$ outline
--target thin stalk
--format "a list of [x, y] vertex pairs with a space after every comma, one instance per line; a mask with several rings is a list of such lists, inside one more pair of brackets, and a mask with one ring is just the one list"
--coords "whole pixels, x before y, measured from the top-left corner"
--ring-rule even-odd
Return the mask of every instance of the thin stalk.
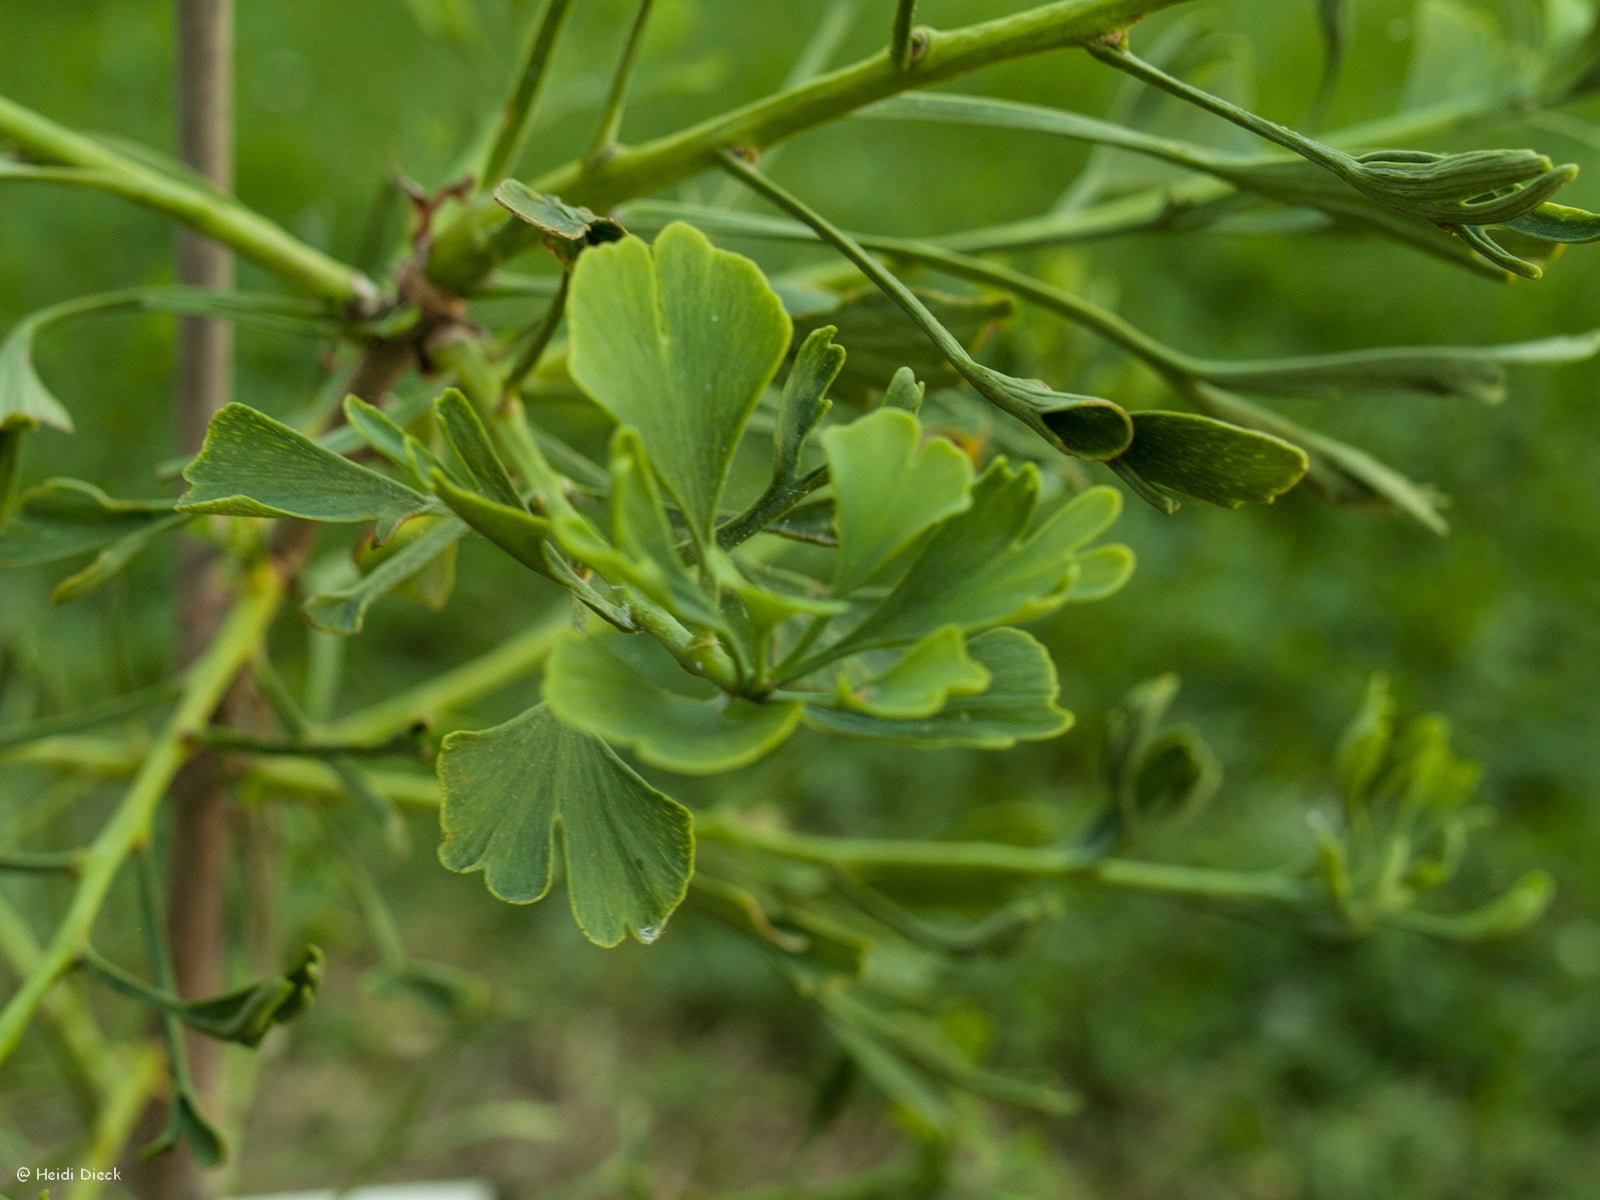
[[422, 719], [434, 721], [531, 674], [542, 666], [558, 638], [570, 628], [570, 619], [564, 607], [481, 655], [375, 704], [323, 726], [323, 737], [350, 742], [369, 742], [393, 736]]
[[729, 151], [721, 151], [717, 160], [723, 168], [770, 202], [810, 228], [890, 298], [916, 324], [952, 366], [981, 396], [1064, 453], [1088, 459], [1114, 458], [1125, 450], [1133, 437], [1133, 425], [1124, 410], [1096, 397], [1071, 395], [1021, 381], [979, 364], [910, 289], [848, 234]]
[[775, 480], [748, 509], [717, 529], [717, 543], [724, 549], [731, 549], [745, 542], [794, 509], [806, 498], [829, 481], [829, 473], [827, 467], [818, 467], [797, 480]]
[[585, 168], [591, 170], [618, 151], [618, 140], [630, 82], [646, 28], [654, 6], [654, 0], [640, 0], [619, 62], [614, 73], [595, 133], [584, 157]]
[[8, 851], [0, 850], [0, 872], [43, 873], [55, 873], [76, 874], [82, 866], [83, 851], [33, 852], [16, 850]]
[[[729, 145], [759, 149], [843, 117], [868, 104], [905, 90], [935, 84], [1008, 60], [1087, 43], [1124, 28], [1143, 16], [1186, 0], [1061, 0], [949, 31], [928, 31], [925, 50], [909, 72], [900, 69], [886, 49], [858, 62], [669, 135], [623, 149], [592, 168], [580, 158], [551, 171], [530, 187], [600, 211], [637, 196], [667, 187], [714, 165], [716, 153]], [[429, 270], [431, 280], [448, 290], [464, 294], [508, 258], [537, 239], [537, 231], [507, 215], [489, 197], [478, 197], [438, 236]]]
[[1076, 882], [1122, 890], [1224, 901], [1251, 901], [1293, 907], [1321, 904], [1326, 899], [1322, 891], [1308, 882], [1274, 871], [1237, 871], [1104, 857], [1076, 848], [1032, 847], [980, 842], [948, 842], [826, 837], [772, 828], [759, 828], [710, 812], [697, 817], [696, 836], [724, 844], [745, 846], [801, 862], [847, 870], [864, 877], [910, 872], [955, 880], [965, 876], [1003, 876], [1015, 882], [1037, 881]]
[[548, 0], [536, 26], [515, 85], [504, 107], [490, 148], [478, 176], [479, 191], [491, 191], [501, 180], [514, 171], [520, 159], [536, 115], [538, 100], [547, 78], [550, 60], [571, 8], [571, 0]]
[[907, 70], [911, 66], [914, 48], [913, 43], [913, 30], [916, 6], [916, 0], [898, 0], [897, 6], [891, 31], [890, 49], [892, 60], [900, 70]]
[[[851, 26], [857, 10], [857, 0], [833, 0], [803, 51], [797, 58], [783, 82], [781, 90], [791, 90], [811, 80], [821, 73], [835, 56]], [[737, 180], [721, 179], [719, 188], [713, 193], [713, 204], [731, 206], [746, 194], [739, 186]], [[768, 166], [782, 153], [783, 146], [779, 145], [768, 149], [763, 158]]]
[[361, 311], [373, 307], [377, 299], [377, 289], [361, 272], [310, 246], [225, 193], [151, 167], [92, 138], [67, 128], [0, 96], [0, 140], [9, 141], [32, 158], [59, 166], [84, 168], [82, 175], [62, 177], [55, 182], [71, 182], [110, 192], [164, 214], [224, 244], [294, 287]]
[[[168, 1103], [175, 1105], [198, 1093], [190, 1069], [189, 1050], [194, 1043], [186, 1044], [185, 1029], [175, 1009], [178, 985], [170, 947], [163, 934], [159, 874], [150, 846], [144, 845], [135, 850], [135, 874], [149, 966], [157, 986], [149, 988], [132, 976], [117, 972], [151, 997], [158, 1010], [158, 1020], [168, 1049], [168, 1065], [174, 1089]], [[150, 1165], [150, 1178], [143, 1192], [157, 1196], [166, 1195], [181, 1187], [179, 1195], [194, 1196], [199, 1194], [198, 1165], [182, 1141]], [[97, 963], [91, 947], [85, 946], [82, 959], [89, 964]], [[165, 993], [166, 1004], [154, 1001]]]
[[174, 711], [154, 742], [133, 757], [137, 765], [130, 783], [108, 820], [85, 853], [77, 887], [65, 913], [35, 966], [0, 1012], [0, 1063], [10, 1056], [56, 980], [74, 964], [88, 946], [90, 934], [113, 881], [128, 856], [147, 843], [152, 822], [179, 768], [189, 759], [192, 735], [205, 724], [237, 674], [258, 648], [283, 599], [283, 582], [276, 573], [262, 566], [251, 571], [243, 591], [210, 647], [190, 668]]
[[[1507, 152], [1499, 165], [1482, 155], [1461, 155], [1451, 160], [1458, 165], [1470, 164], [1471, 169], [1432, 177], [1429, 173], [1444, 156], [1385, 158], [1385, 166], [1376, 166], [1206, 92], [1135, 56], [1123, 45], [1101, 41], [1085, 47], [1098, 60], [1288, 150], [1333, 175], [1372, 200], [1406, 214], [1445, 224], [1475, 226], [1509, 221], [1530, 211], [1577, 175], [1577, 166], [1558, 167], [1531, 152]], [[1417, 169], [1409, 173], [1392, 164], [1406, 163]]]
[[837, 251], [898, 305], [947, 359], [953, 367], [971, 382], [978, 366], [959, 341], [941, 324], [937, 318], [896, 276], [877, 261], [849, 235], [731, 152], [722, 151], [718, 160], [724, 170], [777, 207], [812, 229], [820, 239]]
[[179, 690], [177, 681], [168, 681], [71, 712], [34, 720], [0, 729], [0, 751], [32, 741], [79, 731], [137, 714], [174, 698]]
[[556, 292], [530, 339], [506, 374], [502, 389], [508, 394], [514, 395], [524, 380], [537, 369], [539, 363], [561, 324], [569, 291], [571, 272], [564, 271]]

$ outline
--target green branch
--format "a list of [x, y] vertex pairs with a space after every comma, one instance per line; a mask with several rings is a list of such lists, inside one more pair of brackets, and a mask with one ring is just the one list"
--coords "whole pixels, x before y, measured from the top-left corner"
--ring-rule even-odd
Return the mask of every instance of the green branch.
[[60, 170], [8, 165], [0, 171], [0, 179], [75, 184], [111, 193], [164, 214], [228, 246], [294, 287], [362, 313], [375, 306], [377, 288], [360, 272], [292, 236], [286, 230], [199, 179], [186, 177], [175, 163], [169, 174], [66, 127], [0, 96], [0, 141], [10, 142], [30, 157]]
[[[1186, 0], [1060, 0], [1018, 13], [948, 31], [928, 31], [926, 47], [910, 69], [902, 70], [887, 49], [856, 63], [667, 136], [618, 151], [600, 163], [568, 162], [529, 186], [599, 210], [671, 185], [714, 165], [717, 152], [731, 145], [759, 149], [845, 116], [866, 105], [902, 91], [943, 82], [990, 65], [1066, 47], [1081, 46], [1123, 28], [1144, 15]], [[537, 238], [537, 231], [509, 217], [489, 197], [478, 197], [438, 236], [429, 275], [437, 285], [463, 293]]]
[[178, 704], [157, 738], [140, 757], [138, 769], [117, 807], [84, 854], [77, 888], [62, 920], [38, 961], [0, 1013], [0, 1063], [10, 1056], [55, 981], [75, 964], [89, 944], [90, 932], [123, 861], [148, 842], [151, 825], [173, 779], [192, 751], [192, 736], [205, 725], [236, 675], [258, 648], [280, 604], [285, 586], [277, 573], [262, 565], [251, 570], [243, 593], [213, 641], [189, 671]]
[[866, 880], [916, 877], [919, 882], [940, 885], [998, 880], [1010, 886], [1035, 883], [1076, 883], [1185, 898], [1262, 903], [1291, 908], [1324, 907], [1325, 895], [1312, 883], [1275, 871], [1241, 871], [1103, 857], [1091, 850], [1069, 847], [1037, 847], [969, 841], [923, 841], [816, 836], [773, 827], [757, 827], [713, 812], [697, 816], [695, 833], [703, 840], [756, 849], [796, 861], [846, 870]]
[[348, 742], [373, 742], [403, 732], [419, 719], [435, 719], [526, 677], [541, 666], [560, 635], [571, 626], [568, 614], [563, 608], [482, 655], [364, 709], [322, 726], [321, 736]]
[[536, 111], [537, 103], [547, 77], [550, 59], [571, 7], [571, 0], [548, 0], [537, 25], [515, 85], [502, 112], [492, 144], [478, 178], [479, 190], [492, 191], [504, 177], [514, 171], [523, 151]]
[[596, 130], [584, 159], [586, 169], [592, 169], [616, 152], [629, 85], [643, 39], [643, 34], [654, 7], [654, 0], [640, 0], [619, 62], [614, 73]]
[[892, 60], [902, 71], [910, 68], [914, 54], [913, 33], [916, 5], [916, 0], [898, 0], [895, 16], [891, 31], [890, 51]]

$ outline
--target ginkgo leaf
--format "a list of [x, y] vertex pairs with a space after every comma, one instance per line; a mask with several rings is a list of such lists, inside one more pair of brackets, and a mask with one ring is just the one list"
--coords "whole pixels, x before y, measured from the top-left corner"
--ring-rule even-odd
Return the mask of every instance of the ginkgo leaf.
[[1041, 514], [1038, 502], [1039, 474], [1030, 463], [1015, 469], [998, 458], [973, 485], [971, 507], [945, 521], [931, 534], [913, 564], [883, 600], [830, 651], [832, 655], [915, 640], [934, 629], [951, 624], [967, 630], [1044, 615], [1064, 602], [1077, 572], [1076, 553], [1110, 524], [1120, 510], [1120, 499], [1111, 488], [1094, 488]]
[[788, 348], [792, 329], [780, 301], [752, 261], [715, 248], [696, 229], [681, 223], [667, 227], [650, 247], [634, 237], [585, 251], [574, 268], [568, 307], [571, 376], [586, 393], [620, 423], [636, 429], [652, 463], [702, 545], [710, 544], [719, 501], [734, 451], [750, 415]]
[[73, 423], [70, 415], [45, 384], [33, 364], [32, 343], [35, 333], [48, 319], [53, 310], [47, 310], [35, 317], [18, 323], [0, 343], [0, 433], [45, 426], [72, 433]]
[[444, 741], [437, 769], [442, 787], [440, 862], [449, 869], [461, 873], [482, 871], [490, 893], [510, 903], [529, 904], [546, 897], [554, 883], [556, 853], [562, 854], [571, 909], [582, 933], [599, 946], [615, 946], [630, 934], [642, 942], [653, 942], [686, 893], [695, 855], [690, 811], [645, 782], [601, 741], [565, 726], [541, 704], [499, 726], [480, 731], [451, 733]]
[[344, 400], [343, 409], [349, 429], [353, 431], [371, 448], [404, 471], [415, 484], [426, 488], [428, 473], [434, 469], [444, 470], [444, 466], [435, 455], [409, 433], [388, 413], [351, 394]]
[[1118, 543], [1099, 547], [1076, 556], [1077, 572], [1065, 591], [1064, 600], [1070, 603], [1081, 603], [1105, 599], [1119, 591], [1126, 585], [1136, 566], [1136, 556], [1130, 548]]
[[546, 576], [551, 574], [547, 553], [551, 530], [549, 521], [528, 512], [526, 508], [503, 505], [453, 483], [437, 468], [432, 474], [429, 482], [438, 498], [462, 520], [487, 539], [527, 567]]
[[833, 341], [838, 329], [830, 324], [811, 331], [797, 349], [780, 401], [774, 435], [774, 481], [788, 481], [797, 477], [803, 449], [807, 440], [832, 407], [827, 394], [846, 362], [847, 351]]
[[1022, 630], [1001, 627], [981, 634], [967, 642], [967, 653], [991, 676], [988, 686], [979, 694], [953, 696], [934, 714], [918, 718], [893, 719], [869, 713], [807, 704], [805, 715], [806, 723], [825, 732], [877, 740], [935, 746], [967, 746], [988, 749], [1006, 749], [1020, 740], [1043, 740], [1064, 733], [1072, 725], [1072, 714], [1057, 705], [1058, 686], [1055, 668], [1043, 646]]
[[140, 535], [173, 517], [172, 500], [117, 500], [89, 483], [57, 477], [37, 485], [22, 495], [16, 519], [0, 530], [0, 567], [21, 567], [57, 561], [104, 549], [127, 537]]
[[627, 235], [618, 222], [608, 217], [598, 216], [587, 208], [567, 204], [558, 197], [536, 192], [513, 178], [500, 183], [494, 190], [493, 199], [520, 220], [538, 229], [545, 246], [564, 263], [571, 264], [585, 247], [618, 241]]
[[434, 403], [434, 414], [464, 478], [491, 500], [508, 507], [521, 507], [521, 498], [482, 421], [459, 389], [446, 389]]
[[650, 672], [651, 644], [618, 636], [572, 634], [557, 643], [546, 665], [544, 696], [551, 710], [564, 722], [587, 733], [633, 749], [646, 763], [686, 774], [710, 774], [734, 769], [759, 759], [787, 739], [799, 722], [801, 705], [786, 700], [761, 704], [727, 695], [679, 670], [675, 663], [663, 663], [659, 671]]
[[274, 1026], [289, 1022], [302, 1014], [310, 1005], [322, 978], [323, 956], [319, 947], [310, 944], [288, 971], [224, 994], [186, 1001], [130, 974], [109, 961], [91, 953], [86, 963], [98, 979], [116, 991], [178, 1018], [190, 1028], [215, 1039], [256, 1047]]
[[1119, 466], [1158, 488], [1227, 508], [1236, 508], [1247, 502], [1269, 503], [1300, 481], [1309, 466], [1305, 451], [1279, 438], [1191, 413], [1165, 412], [1134, 412], [1135, 437], [1131, 445], [1116, 461]]
[[368, 609], [378, 599], [408, 582], [454, 548], [467, 529], [466, 523], [452, 517], [428, 520], [413, 536], [405, 538], [409, 525], [401, 527], [394, 540], [406, 539], [355, 583], [346, 588], [310, 596], [301, 609], [312, 625], [326, 632], [342, 636], [353, 636], [361, 632]]
[[971, 506], [972, 461], [949, 441], [935, 438], [922, 445], [921, 423], [909, 413], [898, 409], [880, 409], [847, 425], [830, 428], [821, 436], [832, 482], [839, 547], [835, 560], [834, 593], [841, 596], [860, 587], [931, 527]]
[[840, 708], [898, 720], [931, 716], [940, 711], [951, 697], [981, 694], [992, 682], [988, 670], [968, 653], [961, 629], [951, 626], [932, 633], [875, 674], [848, 669], [855, 664], [847, 664], [837, 677], [836, 699]]
[[296, 430], [248, 406], [232, 402], [213, 417], [201, 451], [182, 473], [190, 486], [177, 505], [181, 511], [257, 517], [292, 517], [334, 523], [377, 522], [379, 541], [386, 540], [399, 522], [430, 507], [430, 498], [397, 481], [330, 451]]

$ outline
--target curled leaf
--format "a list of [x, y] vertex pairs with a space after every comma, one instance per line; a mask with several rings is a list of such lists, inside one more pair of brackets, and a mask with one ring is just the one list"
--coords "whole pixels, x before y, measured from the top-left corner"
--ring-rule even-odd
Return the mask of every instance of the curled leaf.
[[1270, 503], [1301, 480], [1309, 466], [1306, 452], [1282, 439], [1195, 414], [1174, 412], [1140, 412], [1133, 414], [1134, 438], [1127, 451], [1115, 460], [1115, 466], [1154, 488], [1233, 509], [1247, 502]]

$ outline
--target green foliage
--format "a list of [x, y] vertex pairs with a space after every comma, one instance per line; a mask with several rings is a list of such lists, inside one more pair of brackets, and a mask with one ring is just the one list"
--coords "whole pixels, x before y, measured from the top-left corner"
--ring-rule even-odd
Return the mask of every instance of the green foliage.
[[388, 538], [401, 521], [430, 507], [430, 499], [407, 486], [322, 447], [303, 434], [247, 406], [231, 403], [212, 420], [204, 447], [183, 473], [189, 487], [177, 505], [182, 512], [259, 517], [291, 517], [330, 522], [357, 523], [377, 522], [380, 541]]
[[1134, 414], [1135, 436], [1127, 451], [1117, 460], [1120, 467], [1148, 486], [1233, 509], [1247, 502], [1269, 503], [1300, 481], [1309, 466], [1305, 452], [1281, 439], [1261, 436], [1197, 414], [1155, 412]]
[[[282, 885], [292, 918], [346, 960], [371, 940], [373, 1003], [450, 1030], [360, 1171], [387, 1164], [451, 1058], [534, 1010], [513, 976], [413, 958], [382, 893], [390, 881], [447, 957], [542, 955], [540, 1003], [616, 1004], [630, 1096], [662, 1107], [631, 1052], [675, 1019], [747, 1006], [796, 1048], [768, 1110], [793, 1106], [793, 1065], [825, 1061], [812, 1130], [853, 1120], [853, 1085], [869, 1085], [910, 1145], [909, 1164], [836, 1185], [840, 1194], [1098, 1194], [1095, 1172], [1061, 1165], [1098, 1138], [1113, 1190], [1407, 1192], [1402, 1170], [1344, 1171], [1379, 1135], [1335, 1130], [1302, 1173], [1289, 1123], [1335, 1124], [1339, 1079], [1399, 1079], [1381, 1047], [1403, 1044], [1431, 1069], [1459, 1027], [1485, 1038], [1440, 1076], [1471, 1066], [1474, 1157], [1527, 1164], [1503, 1113], [1552, 1088], [1535, 1054], [1573, 1063], [1570, 1108], [1583, 1110], [1584, 919], [1562, 911], [1560, 935], [1494, 951], [1544, 1010], [1536, 1021], [1473, 1009], [1488, 973], [1424, 947], [1344, 943], [1380, 929], [1469, 942], [1521, 932], [1553, 901], [1553, 876], [1509, 865], [1542, 854], [1573, 873], [1571, 686], [1586, 635], [1555, 616], [1585, 555], [1550, 540], [1581, 526], [1586, 409], [1437, 413], [1434, 403], [1504, 401], [1525, 369], [1591, 359], [1600, 335], [1575, 332], [1562, 252], [1600, 239], [1600, 215], [1563, 203], [1600, 72], [1590, 0], [1317, 6], [1256, 79], [1247, 42], [1181, 21], [1129, 25], [1163, 0], [1004, 6], [958, 30], [918, 30], [900, 3], [887, 50], [834, 70], [856, 6], [833, 3], [780, 89], [708, 119], [719, 77], [651, 66], [707, 41], [741, 73], [795, 28], [710, 31], [731, 5], [637, 6], [630, 30], [556, 0], [544, 6], [490, 143], [433, 146], [445, 128], [491, 129], [440, 98], [418, 178], [466, 181], [413, 201], [407, 241], [374, 216], [359, 261], [387, 265], [375, 283], [153, 152], [79, 134], [0, 98], [0, 186], [86, 188], [173, 216], [311, 298], [144, 287], [59, 304], [16, 323], [0, 346], [0, 567], [89, 561], [54, 588], [58, 601], [133, 577], [83, 609], [111, 614], [109, 632], [33, 630], [25, 597], [0, 635], [0, 750], [28, 801], [0, 816], [0, 872], [28, 875], [0, 901], [0, 953], [20, 982], [0, 1010], [0, 1060], [44, 1018], [90, 1110], [130, 1114], [165, 1089], [169, 1123], [155, 1144], [215, 1164], [226, 1149], [198, 1103], [175, 1024], [251, 1047], [311, 1001], [322, 958], [200, 1001], [175, 996], [151, 891], [178, 769], [205, 754], [243, 801], [305, 800], [279, 827], [285, 859], [230, 904]], [[21, 487], [23, 436], [73, 423], [33, 365], [34, 334], [59, 318], [122, 308], [320, 339], [358, 398], [245, 341], [239, 403], [217, 413], [179, 501], [122, 500], [72, 478]], [[227, 602], [216, 638], [170, 683], [120, 694], [170, 652], [142, 650], [168, 560], [143, 553], [177, 530], [207, 540], [215, 566], [176, 582]], [[135, 371], [97, 399], [86, 354], [60, 371], [80, 429], [72, 473], [126, 475], [154, 446]], [[1350, 670], [1386, 657], [1465, 714], [1463, 741], [1494, 751], [1483, 781], [1434, 715], [1406, 721], [1380, 681], [1335, 754], [1333, 787], [1306, 765]], [[375, 880], [371, 836], [403, 855], [406, 806], [438, 807], [441, 863], [521, 906], [564, 884], [580, 934], [602, 947], [675, 936], [649, 955], [569, 955], [575, 936], [400, 861]], [[789, 137], [849, 115], [932, 127], [873, 131], [871, 187], [842, 154], [791, 172], [799, 190], [881, 234], [850, 233], [776, 182], [772, 156]], [[78, 967], [165, 1016], [166, 1067], [114, 1078], [146, 1048], [107, 1044], [62, 977]], [[1109, 107], [1093, 67], [1053, 73], [1052, 107], [928, 88], [980, 67], [1060, 47], [1118, 72]], [[1095, 1123], [1138, 1110], [1151, 1140], [1188, 1121], [1208, 1152], [1118, 1155], [1126, 1139], [987, 1123], [974, 1097]], [[112, 885], [128, 861], [142, 865], [154, 985], [100, 960], [89, 937], [124, 937]], [[1445, 529], [1443, 494], [1409, 475], [1461, 493], [1458, 550], [1311, 511], [1293, 491]], [[543, 95], [553, 149], [569, 116], [597, 131], [586, 153], [524, 185], [513, 171]], [[1247, 916], [1272, 932], [1191, 938], [1183, 915], [1101, 903], [1086, 891], [1141, 893]], [[1227, 757], [1247, 729], [1262, 767], [1229, 776], [1195, 728], [1173, 723], [1175, 675], [1117, 691], [1174, 664]], [[1231, 1020], [1237, 1077], [1172, 1084], [1164, 1047], [1192, 1033], [1212, 1052]], [[479, 54], [501, 13], [418, 2], [425, 25]], [[650, 1191], [631, 1171], [636, 1138], [619, 1128], [617, 1156], [571, 1192]], [[1407, 80], [1376, 80], [1366, 41], [1414, 29]], [[1089, 731], [1107, 705], [1097, 781], [1064, 706], [1057, 664]], [[303, 211], [312, 177], [254, 164], [284, 211]], [[1018, 153], [1037, 134], [1087, 145], [1087, 167], [1069, 182], [1053, 147]], [[329, 180], [389, 168], [347, 133]], [[1488, 838], [1480, 783], [1527, 815]], [[57, 289], [67, 254], [19, 258], [18, 275]], [[1545, 301], [1466, 290], [1549, 274]], [[649, 96], [652, 136], [623, 140], [628, 95]], [[100, 231], [41, 207], [33, 218], [97, 245]], [[363, 201], [338, 182], [331, 246]], [[617, 72], [546, 76], [566, 54]], [[1309, 111], [1316, 137], [1260, 115]], [[1324, 84], [1309, 95], [1315, 33], [1323, 38]], [[1137, 1098], [1152, 1076], [1167, 1081], [1158, 1113]], [[93, 1126], [83, 1144], [111, 1148], [127, 1131]], [[742, 211], [742, 185], [788, 217]], [[293, 1034], [321, 1054], [329, 1032], [314, 1023]], [[277, 617], [287, 594], [312, 628]], [[1296, 949], [1284, 927], [1326, 937]]]
[[822, 437], [830, 474], [839, 536], [832, 587], [841, 596], [857, 590], [908, 549], [921, 534], [971, 506], [971, 461], [949, 442], [938, 438], [919, 447], [920, 425], [909, 413], [887, 408], [844, 426], [831, 429]]
[[[927, 656], [953, 644], [948, 634], [934, 634], [910, 650], [883, 674], [856, 686], [842, 676], [839, 705], [807, 707], [806, 721], [823, 731], [877, 740], [933, 746], [966, 746], [987, 749], [1006, 749], [1019, 742], [1057, 737], [1072, 725], [1072, 715], [1058, 706], [1055, 668], [1043, 646], [1019, 629], [991, 629], [967, 640], [961, 653], [936, 665], [941, 674], [931, 693], [926, 677], [906, 696], [907, 678], [928, 671]], [[935, 709], [927, 701], [942, 689], [944, 701]], [[987, 680], [980, 689], [966, 690], [979, 674]], [[907, 663], [915, 654], [925, 661]]]
[[701, 546], [711, 542], [719, 502], [738, 437], [787, 348], [790, 329], [779, 302], [750, 260], [716, 249], [694, 228], [681, 224], [662, 233], [653, 251], [637, 238], [595, 248], [581, 257], [575, 267], [569, 307], [572, 377], [619, 422], [635, 429]]
[[489, 891], [510, 903], [531, 903], [544, 897], [553, 885], [556, 855], [565, 863], [569, 900], [580, 929], [597, 944], [613, 947], [629, 935], [646, 943], [654, 941], [686, 892], [693, 865], [692, 819], [686, 809], [650, 786], [600, 741], [566, 728], [541, 705], [493, 729], [453, 734], [446, 739], [439, 766], [442, 790], [440, 862], [455, 872], [483, 871]]
[[311, 1004], [321, 981], [324, 959], [319, 947], [309, 945], [299, 959], [286, 973], [215, 997], [187, 1001], [150, 987], [107, 963], [91, 958], [90, 966], [104, 983], [125, 995], [178, 1018], [187, 1027], [214, 1039], [256, 1048], [271, 1029], [299, 1018]]

